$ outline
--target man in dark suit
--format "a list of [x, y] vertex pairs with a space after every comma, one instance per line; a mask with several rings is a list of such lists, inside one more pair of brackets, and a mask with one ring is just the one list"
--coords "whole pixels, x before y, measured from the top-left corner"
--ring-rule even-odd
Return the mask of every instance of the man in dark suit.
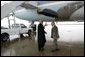
[[44, 30], [43, 21], [40, 21], [39, 25], [38, 26], [38, 50], [40, 51], [44, 50], [44, 46], [46, 41], [45, 34], [46, 32]]
[[53, 38], [53, 42], [54, 46], [53, 45], [54, 49], [51, 51], [53, 52], [59, 50], [58, 47], [57, 41], [59, 37], [58, 29], [54, 22], [51, 23], [52, 27], [51, 34], [51, 38]]

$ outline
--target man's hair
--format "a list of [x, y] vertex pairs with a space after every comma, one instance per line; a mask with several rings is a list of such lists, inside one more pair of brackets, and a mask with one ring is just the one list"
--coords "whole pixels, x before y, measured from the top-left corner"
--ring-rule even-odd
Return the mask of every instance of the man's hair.
[[40, 23], [44, 22], [42, 21], [44, 20], [39, 20]]
[[55, 25], [55, 22], [54, 21], [50, 24]]

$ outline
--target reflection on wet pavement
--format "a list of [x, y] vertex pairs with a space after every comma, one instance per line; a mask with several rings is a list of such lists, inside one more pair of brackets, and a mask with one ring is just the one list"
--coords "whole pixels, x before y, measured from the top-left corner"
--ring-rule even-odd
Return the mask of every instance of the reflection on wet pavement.
[[55, 52], [51, 52], [53, 46], [52, 45], [52, 41], [47, 41], [45, 45], [45, 50], [41, 52], [39, 52], [37, 46], [37, 41], [36, 43], [35, 39], [31, 38], [33, 39], [26, 37], [23, 38], [19, 40], [19, 39], [12, 41], [8, 43], [8, 42], [3, 43], [1, 47], [1, 56], [84, 56], [84, 44], [80, 43], [74, 44], [75, 43], [71, 44], [73, 43], [69, 44], [71, 43], [62, 42], [58, 42], [60, 50]]

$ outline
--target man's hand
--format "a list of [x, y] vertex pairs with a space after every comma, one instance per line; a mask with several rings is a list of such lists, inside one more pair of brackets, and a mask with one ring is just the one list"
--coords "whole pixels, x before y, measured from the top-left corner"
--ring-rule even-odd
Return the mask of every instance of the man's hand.
[[44, 31], [45, 35], [46, 34], [48, 33]]
[[47, 32], [44, 33], [47, 34]]
[[57, 39], [61, 38], [60, 37], [59, 35]]

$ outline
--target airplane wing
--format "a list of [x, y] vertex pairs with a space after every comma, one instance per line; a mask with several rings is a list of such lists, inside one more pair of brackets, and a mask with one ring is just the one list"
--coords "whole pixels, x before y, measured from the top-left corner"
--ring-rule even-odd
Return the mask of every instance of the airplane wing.
[[[43, 4], [43, 5], [38, 5], [38, 8], [36, 10], [33, 10], [33, 11], [30, 10], [30, 11], [26, 8], [25, 10], [21, 10], [20, 12], [16, 12], [15, 16], [20, 18], [20, 15], [22, 17], [23, 16], [23, 18], [22, 19], [26, 19], [26, 20], [39, 20], [42, 19], [42, 20], [55, 20], [55, 21], [75, 21], [75, 19], [70, 19], [70, 17], [73, 13], [85, 5], [84, 4], [83, 1], [61, 1], [61, 2], [53, 2], [53, 3]], [[22, 15], [21, 12], [23, 12]], [[25, 15], [25, 18], [24, 15]], [[30, 14], [32, 14], [30, 15]], [[29, 15], [27, 16], [27, 15]], [[53, 17], [51, 18], [51, 17]], [[42, 2], [42, 1], [41, 1]], [[27, 10], [28, 10], [28, 11]], [[26, 12], [27, 11], [27, 12]], [[25, 12], [25, 13], [24, 13]], [[29, 17], [30, 16], [30, 17]], [[55, 19], [56, 18], [56, 19]]]
[[[54, 3], [43, 4], [43, 5], [38, 6], [39, 9], [41, 9], [41, 11], [43, 15], [47, 15], [45, 14], [46, 12], [44, 12], [45, 9], [49, 9], [47, 12], [49, 11], [50, 12], [50, 10], [55, 11], [57, 13], [55, 17], [57, 18], [57, 20], [60, 20], [60, 21], [66, 21], [67, 20], [67, 21], [71, 21], [72, 19], [70, 19], [70, 17], [73, 13], [79, 9], [84, 6], [84, 1], [61, 1], [61, 2], [54, 2]], [[58, 15], [58, 18], [57, 18]], [[44, 13], [43, 12], [44, 12]], [[50, 15], [49, 16], [50, 16]], [[75, 19], [74, 19], [75, 20]]]
[[[6, 16], [8, 15], [6, 14], [8, 14], [14, 9], [15, 9], [14, 12], [16, 17], [26, 20], [31, 20], [31, 21], [35, 20], [34, 21], [42, 20], [46, 20], [53, 21], [51, 20], [60, 21], [67, 21], [74, 20], [76, 19], [71, 19], [70, 17], [73, 13], [79, 9], [84, 6], [84, 1], [62, 1], [49, 3], [41, 5], [37, 5], [37, 2], [35, 1], [28, 1], [24, 2], [26, 1], [19, 3], [21, 1], [15, 1], [18, 3], [13, 3], [13, 2], [8, 5], [8, 3], [6, 8], [6, 5], [1, 7], [1, 19]], [[13, 8], [11, 8], [12, 6]], [[7, 7], [7, 11], [6, 9]], [[14, 7], [13, 6], [14, 4]]]
[[15, 12], [15, 16], [21, 19], [32, 21], [37, 21], [41, 20], [46, 21], [51, 21], [56, 19], [54, 18], [40, 14], [37, 13], [37, 9], [30, 9], [32, 10], [28, 9], [29, 10], [25, 9], [20, 9], [22, 10], [19, 10]]

